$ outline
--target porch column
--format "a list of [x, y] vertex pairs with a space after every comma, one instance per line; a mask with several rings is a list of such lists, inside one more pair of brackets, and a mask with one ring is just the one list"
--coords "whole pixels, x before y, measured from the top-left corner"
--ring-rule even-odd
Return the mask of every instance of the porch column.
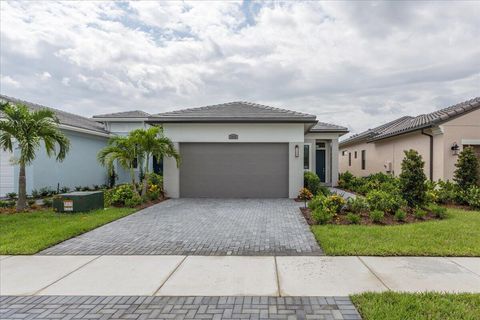
[[337, 186], [338, 184], [338, 175], [339, 157], [339, 153], [338, 138], [331, 140], [331, 182], [332, 186]]

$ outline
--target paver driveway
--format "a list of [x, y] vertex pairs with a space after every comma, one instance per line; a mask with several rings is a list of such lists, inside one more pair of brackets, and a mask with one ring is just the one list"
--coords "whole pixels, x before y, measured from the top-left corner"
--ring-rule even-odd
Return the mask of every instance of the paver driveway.
[[45, 250], [39, 254], [59, 255], [82, 254], [121, 255], [140, 255], [144, 254], [167, 255], [175, 254], [188, 255], [321, 255], [322, 253], [299, 210], [300, 204], [288, 199], [172, 199], [148, 208]]

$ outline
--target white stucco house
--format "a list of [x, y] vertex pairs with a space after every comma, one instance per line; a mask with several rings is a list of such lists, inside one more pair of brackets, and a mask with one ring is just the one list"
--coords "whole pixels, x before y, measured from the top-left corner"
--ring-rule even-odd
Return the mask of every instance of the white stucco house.
[[[164, 187], [168, 197], [265, 198], [295, 198], [303, 184], [303, 171], [309, 170], [317, 173], [325, 185], [336, 185], [338, 177], [338, 138], [348, 132], [346, 128], [321, 122], [313, 115], [246, 102], [233, 102], [151, 115], [142, 111], [132, 111], [92, 116], [90, 119], [55, 109], [61, 123], [60, 127], [71, 140], [71, 152], [61, 164], [41, 153], [27, 171], [27, 192], [44, 187], [56, 188], [60, 186], [72, 187], [106, 183], [106, 171], [97, 163], [96, 154], [107, 142], [109, 137], [128, 134], [131, 130], [162, 124], [166, 136], [172, 140], [180, 153], [182, 160], [179, 168], [173, 159], [153, 159], [152, 170], [164, 174]], [[16, 167], [10, 160], [14, 155], [3, 151], [0, 155], [0, 197], [17, 189]], [[24, 103], [33, 108], [44, 107], [4, 96], [0, 96], [2, 100], [14, 103]], [[120, 183], [128, 181], [128, 175], [118, 169]]]

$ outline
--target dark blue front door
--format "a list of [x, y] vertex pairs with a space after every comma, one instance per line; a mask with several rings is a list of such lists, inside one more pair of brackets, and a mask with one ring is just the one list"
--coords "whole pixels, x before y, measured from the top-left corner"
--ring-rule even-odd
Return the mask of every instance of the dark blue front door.
[[319, 177], [321, 182], [325, 182], [326, 172], [326, 161], [325, 154], [326, 156], [325, 150], [316, 150], [316, 173]]

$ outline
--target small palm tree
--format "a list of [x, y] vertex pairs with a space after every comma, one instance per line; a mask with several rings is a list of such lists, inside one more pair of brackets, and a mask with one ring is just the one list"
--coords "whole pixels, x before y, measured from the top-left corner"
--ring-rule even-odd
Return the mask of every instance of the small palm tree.
[[138, 162], [138, 145], [131, 136], [124, 137], [122, 136], [117, 136], [110, 139], [107, 146], [99, 151], [97, 155], [97, 159], [102, 165], [107, 167], [111, 173], [114, 169], [114, 163], [116, 162], [122, 167], [129, 171], [130, 173], [132, 185], [136, 192], [136, 182], [135, 178], [134, 165], [137, 160]]
[[58, 128], [59, 121], [52, 110], [46, 109], [31, 111], [23, 104], [17, 105], [13, 105], [9, 103], [4, 103], [0, 105], [0, 109], [4, 114], [5, 119], [0, 120], [0, 147], [13, 153], [14, 144], [17, 144], [20, 152], [19, 158], [14, 161], [19, 164], [19, 179], [18, 192], [17, 211], [23, 211], [26, 207], [26, 166], [32, 163], [35, 158], [37, 150], [42, 142], [49, 157], [55, 155], [57, 161], [62, 161], [66, 156], [69, 150], [70, 144], [69, 140]]
[[147, 129], [138, 129], [131, 132], [129, 136], [132, 138], [139, 147], [140, 157], [144, 166], [144, 176], [142, 188], [142, 194], [146, 194], [148, 177], [150, 168], [150, 158], [154, 156], [159, 160], [165, 156], [174, 158], [179, 166], [180, 157], [172, 141], [163, 135], [162, 127], [154, 126]]

